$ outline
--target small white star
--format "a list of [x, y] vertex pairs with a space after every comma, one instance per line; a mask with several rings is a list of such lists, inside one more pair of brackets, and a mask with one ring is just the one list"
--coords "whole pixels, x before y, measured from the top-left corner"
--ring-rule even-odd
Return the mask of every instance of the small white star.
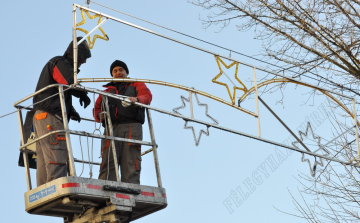
[[[185, 129], [191, 129], [193, 133], [195, 144], [197, 146], [198, 146], [201, 138], [201, 135], [204, 134], [208, 136], [209, 136], [209, 127], [208, 125], [206, 131], [205, 131], [202, 129], [200, 130], [198, 139], [196, 136], [194, 126], [187, 126], [188, 122], [188, 120], [185, 120], [184, 130]], [[200, 106], [205, 107], [205, 115], [213, 121], [216, 126], [219, 122], [208, 114], [208, 105], [200, 102], [197, 96], [197, 94], [194, 94], [197, 101], [197, 104]], [[181, 96], [182, 105], [173, 109], [173, 112], [178, 114], [183, 115], [177, 110], [184, 109], [186, 106], [185, 101], [190, 103], [190, 99], [183, 96]]]
[[[318, 149], [312, 152], [315, 153], [322, 151], [326, 154], [320, 154], [326, 156], [330, 155], [330, 154], [328, 150], [324, 148], [324, 146], [320, 143], [321, 139], [320, 137], [315, 135], [312, 129], [310, 122], [308, 122], [307, 125], [305, 132], [306, 133], [299, 131], [299, 133], [301, 141], [304, 141], [304, 136], [307, 137], [309, 133], [309, 129], [313, 138], [317, 144], [318, 145]], [[311, 165], [311, 163], [309, 159], [305, 158], [305, 154], [303, 152], [302, 155], [301, 161], [304, 162], [308, 162], [310, 168], [310, 172], [313, 177], [315, 177], [317, 165], [319, 165], [323, 167], [324, 165], [321, 157], [315, 157], [315, 161], [313, 165]], [[295, 141], [291, 144], [295, 147], [299, 149], [299, 148], [296, 144], [300, 142], [296, 141]], [[319, 161], [316, 160], [319, 159]]]

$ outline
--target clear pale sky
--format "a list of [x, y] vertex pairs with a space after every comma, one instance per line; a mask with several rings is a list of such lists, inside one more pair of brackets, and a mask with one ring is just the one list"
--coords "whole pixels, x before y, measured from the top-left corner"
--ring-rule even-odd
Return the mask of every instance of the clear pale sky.
[[[201, 136], [200, 145], [196, 147], [190, 130], [183, 129], [185, 121], [153, 111], [154, 130], [158, 149], [163, 185], [167, 192], [168, 208], [149, 216], [136, 221], [140, 222], [269, 222], [305, 222], [284, 214], [275, 209], [295, 213], [289, 191], [297, 197], [300, 185], [295, 178], [301, 172], [309, 174], [307, 163], [301, 163], [301, 154], [289, 152], [285, 149], [215, 129], [210, 129], [210, 136]], [[31, 1], [1, 1], [0, 25], [2, 29], [0, 47], [2, 53], [0, 61], [1, 69], [1, 95], [2, 103], [0, 115], [14, 111], [13, 103], [34, 92], [39, 75], [46, 62], [53, 57], [63, 54], [72, 37], [72, 1], [47, 1], [43, 0]], [[222, 98], [229, 100], [225, 87], [210, 82], [219, 72], [214, 56], [113, 21], [108, 21], [102, 26], [111, 41], [97, 40], [92, 51], [92, 56], [81, 68], [79, 78], [90, 77], [110, 77], [109, 66], [116, 59], [126, 62], [130, 71], [130, 77], [157, 80], [179, 84], [201, 90]], [[208, 12], [192, 5], [185, 0], [136, 0], [128, 1], [120, 0], [114, 1], [98, 0], [101, 4], [202, 39], [250, 55], [258, 55], [262, 43], [253, 39], [254, 35], [253, 31], [239, 32], [233, 23], [223, 30], [218, 27], [203, 28], [199, 17], [205, 18]], [[14, 114], [0, 119], [1, 127], [0, 133], [2, 148], [0, 190], [2, 194], [0, 204], [1, 222], [26, 222], [30, 223], [63, 222], [61, 218], [54, 218], [32, 215], [25, 213], [24, 194], [27, 189], [24, 168], [17, 167], [20, 138], [17, 116]], [[317, 97], [313, 106], [301, 105], [307, 100], [306, 89], [289, 86], [284, 92], [284, 106], [275, 103], [281, 98], [281, 93], [266, 94], [262, 96], [294, 131], [304, 126], [309, 119], [314, 126], [316, 133], [328, 138], [327, 127], [329, 123], [319, 106], [326, 101], [323, 96]], [[199, 101], [209, 104], [209, 114], [218, 120], [222, 126], [257, 136], [256, 119], [237, 110], [200, 96]], [[180, 95], [188, 96], [188, 92], [156, 85], [148, 85], [153, 94], [152, 106], [169, 111], [181, 105]], [[220, 54], [229, 55], [228, 51], [222, 50], [151, 25], [101, 7], [92, 3], [90, 8], [172, 37], [210, 50]], [[260, 105], [262, 137], [282, 143], [291, 135]], [[142, 184], [155, 186], [156, 182], [152, 154], [147, 154], [143, 158]], [[252, 87], [252, 70], [240, 65], [238, 76], [248, 88]], [[84, 122], [79, 123], [70, 122], [70, 128], [94, 132], [94, 124]], [[86, 110], [80, 107], [75, 98], [73, 102], [81, 116], [90, 118], [93, 102]], [[75, 157], [80, 159], [81, 155], [78, 137], [72, 137]], [[195, 117], [211, 123], [204, 115], [204, 109], [195, 106]], [[243, 107], [255, 112], [255, 103], [253, 97], [242, 104]], [[259, 66], [264, 65], [232, 53], [231, 57]], [[93, 148], [95, 161], [99, 161], [100, 147], [96, 141]], [[149, 141], [148, 126], [144, 124], [144, 140]], [[97, 21], [87, 19], [87, 29], [94, 27]], [[101, 89], [102, 83], [84, 85]], [[234, 69], [225, 70], [229, 76], [234, 77]], [[86, 138], [82, 139], [83, 150], [87, 151]], [[89, 169], [86, 164], [83, 176], [88, 177]], [[94, 178], [98, 176], [98, 167], [94, 167]], [[188, 103], [186, 109], [179, 111], [188, 116]], [[194, 125], [197, 133], [204, 126]], [[264, 77], [264, 73], [258, 72], [258, 78]], [[81, 173], [81, 165], [77, 165], [77, 172]], [[84, 4], [84, 1], [76, 0], [76, 4]], [[36, 172], [32, 171], [33, 183]], [[76, 20], [81, 21], [79, 12]], [[221, 77], [221, 81], [228, 82], [225, 78]], [[30, 105], [30, 100], [22, 105]], [[242, 93], [238, 90], [237, 97]]]

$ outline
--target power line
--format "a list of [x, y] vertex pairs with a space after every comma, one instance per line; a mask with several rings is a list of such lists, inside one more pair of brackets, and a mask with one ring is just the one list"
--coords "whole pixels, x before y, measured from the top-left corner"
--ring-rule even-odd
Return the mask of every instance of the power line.
[[[52, 95], [38, 102], [37, 102], [25, 107], [19, 108], [21, 110], [30, 108], [30, 107], [42, 102], [51, 98], [55, 96], [59, 95], [59, 91], [58, 93]], [[9, 115], [13, 114], [17, 112], [17, 110], [12, 112], [11, 112], [1, 116], [0, 115], [0, 119]], [[64, 92], [72, 88], [70, 87], [64, 90], [62, 91]]]
[[[103, 7], [114, 11], [122, 14], [136, 19], [150, 24], [164, 29], [184, 36], [188, 37], [207, 44], [226, 50], [230, 52], [233, 52], [242, 56], [261, 62], [281, 69], [284, 71], [283, 67], [277, 65], [257, 58], [244, 54], [216, 44], [198, 38], [170, 28], [163, 26], [157, 24], [126, 13], [112, 8], [101, 4], [90, 0], [90, 2]], [[339, 84], [332, 81], [318, 74], [308, 71], [307, 72], [320, 78], [321, 79], [317, 79], [304, 74], [302, 74], [292, 70], [286, 70], [289, 72], [309, 78], [314, 80], [320, 82], [338, 87], [347, 90], [360, 96], [360, 94], [352, 89]], [[321, 80], [326, 80], [327, 82], [323, 81]]]

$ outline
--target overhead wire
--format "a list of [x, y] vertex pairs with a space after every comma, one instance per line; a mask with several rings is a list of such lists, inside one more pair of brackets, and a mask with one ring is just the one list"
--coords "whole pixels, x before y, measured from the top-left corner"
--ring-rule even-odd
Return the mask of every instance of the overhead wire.
[[[157, 24], [126, 13], [93, 1], [89, 1], [93, 3], [100, 6], [119, 13], [136, 19], [147, 23], [164, 29], [184, 36], [191, 38], [210, 45], [229, 51], [230, 53], [233, 52], [242, 56], [261, 62], [278, 68], [282, 69], [282, 71], [285, 71], [285, 69], [282, 67], [272, 63], [256, 58], [239, 52], [219, 45], [210, 42], [184, 33], [167, 27], [163, 26]], [[330, 80], [318, 74], [308, 71], [306, 72], [321, 78], [319, 79], [291, 70], [287, 70], [289, 72], [312, 79], [316, 81], [320, 82], [334, 86], [341, 88], [356, 94], [360, 96], [359, 92], [354, 91], [354, 89], [349, 88], [337, 83]], [[326, 80], [328, 82], [326, 82], [322, 80]]]
[[[59, 95], [59, 91], [58, 93], [52, 95], [42, 100], [32, 104], [28, 106], [19, 108], [21, 110], [30, 108], [30, 107], [42, 102], [51, 98], [55, 96]], [[0, 116], [0, 119], [9, 115], [13, 114], [17, 112], [17, 110], [12, 112], [11, 112], [4, 115]], [[64, 92], [72, 88], [70, 87], [68, 88], [62, 91]]]

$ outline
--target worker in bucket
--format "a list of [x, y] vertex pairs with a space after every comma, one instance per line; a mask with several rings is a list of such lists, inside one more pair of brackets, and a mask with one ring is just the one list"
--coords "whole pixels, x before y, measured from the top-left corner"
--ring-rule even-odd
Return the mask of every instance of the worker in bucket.
[[[145, 109], [139, 106], [135, 106], [134, 102], [137, 102], [148, 105], [152, 99], [152, 95], [150, 91], [144, 83], [111, 82], [103, 86], [106, 92], [121, 95], [128, 96], [128, 99], [131, 103], [108, 97], [110, 116], [113, 128], [113, 135], [116, 137], [138, 140], [142, 140], [142, 125], [145, 120]], [[117, 157], [117, 161], [120, 166], [121, 172], [121, 181], [129, 183], [140, 184], [141, 158], [141, 145], [133, 143], [119, 141], [115, 141], [115, 145]], [[110, 140], [103, 139], [101, 145], [102, 163], [100, 169], [99, 179], [116, 181], [116, 175], [114, 163], [114, 158], [112, 153]], [[115, 60], [110, 67], [110, 73], [113, 78], [128, 78], [129, 70], [127, 66], [123, 61]], [[100, 94], [96, 101], [93, 114], [96, 121], [98, 122], [102, 122], [105, 127], [105, 135], [109, 135], [105, 120], [106, 116], [104, 115], [105, 107], [102, 98]]]
[[[37, 186], [41, 185], [58, 178], [67, 176], [67, 170], [68, 150], [67, 150], [65, 133], [57, 133], [43, 139], [36, 143], [37, 162]], [[52, 131], [59, 130], [64, 130], [62, 111], [58, 87], [52, 87], [34, 96], [33, 100], [35, 112], [33, 122], [35, 137], [38, 138]], [[69, 85], [74, 84], [73, 51], [73, 42], [71, 42], [68, 47], [63, 56], [56, 56], [49, 60], [45, 65], [41, 73], [36, 88], [36, 92], [52, 84], [60, 84]], [[64, 98], [67, 116], [69, 121], [70, 118], [76, 121], [80, 122], [80, 117], [72, 105], [72, 96], [79, 98], [80, 105], [85, 108], [89, 105], [91, 101], [86, 92], [64, 87]], [[91, 57], [91, 53], [87, 42], [83, 41], [78, 47], [77, 69], [88, 60], [87, 59]], [[83, 38], [78, 36], [77, 41]]]

